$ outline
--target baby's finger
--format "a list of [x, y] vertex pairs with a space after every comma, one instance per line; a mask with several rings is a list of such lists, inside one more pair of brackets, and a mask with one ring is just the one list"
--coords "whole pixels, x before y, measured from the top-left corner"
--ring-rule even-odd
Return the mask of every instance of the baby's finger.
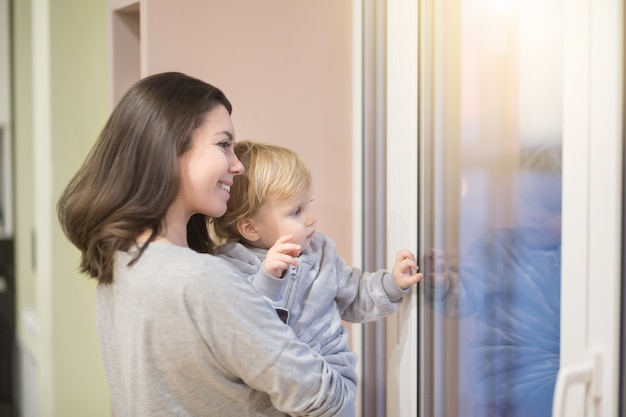
[[416, 283], [422, 280], [424, 277], [423, 273], [417, 273], [413, 275], [412, 274], [413, 283]]
[[417, 264], [414, 259], [408, 258], [404, 258], [400, 263], [401, 266], [403, 271], [407, 271], [408, 273], [412, 275], [416, 273], [418, 269], [419, 271], [419, 267]]
[[411, 251], [404, 249], [399, 251], [396, 254], [396, 262], [399, 262], [405, 259], [407, 259], [414, 260], [415, 258]]
[[276, 251], [276, 252], [280, 253], [287, 254], [290, 256], [295, 257], [299, 256], [301, 250], [301, 246], [299, 244], [291, 243], [281, 243], [283, 244], [279, 244], [275, 245]]
[[275, 259], [285, 264], [285, 268], [289, 266], [287, 265], [292, 265], [296, 266], [299, 264], [297, 258], [286, 253], [281, 253], [277, 255]]

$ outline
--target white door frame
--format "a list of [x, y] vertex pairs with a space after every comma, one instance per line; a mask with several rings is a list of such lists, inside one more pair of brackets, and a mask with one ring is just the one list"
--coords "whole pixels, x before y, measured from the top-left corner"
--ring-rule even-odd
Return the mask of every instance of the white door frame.
[[[420, 2], [413, 0], [387, 0], [387, 28], [386, 105], [387, 197], [387, 264], [393, 265], [396, 251], [402, 248], [410, 249], [418, 256], [418, 173], [418, 128], [424, 128], [418, 125], [418, 82], [418, 21]], [[387, 397], [386, 406], [387, 416], [408, 417], [418, 417], [418, 370], [420, 361], [417, 343], [418, 315], [417, 292], [414, 288], [412, 297], [407, 297], [398, 313], [387, 319]]]

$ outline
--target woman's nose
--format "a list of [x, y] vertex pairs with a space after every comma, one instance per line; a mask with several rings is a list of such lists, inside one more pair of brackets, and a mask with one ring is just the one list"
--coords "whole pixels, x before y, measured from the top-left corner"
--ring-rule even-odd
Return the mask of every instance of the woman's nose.
[[236, 175], [240, 175], [244, 173], [245, 169], [243, 165], [240, 160], [239, 160], [235, 154], [233, 154], [232, 157], [230, 165], [230, 171], [234, 173]]

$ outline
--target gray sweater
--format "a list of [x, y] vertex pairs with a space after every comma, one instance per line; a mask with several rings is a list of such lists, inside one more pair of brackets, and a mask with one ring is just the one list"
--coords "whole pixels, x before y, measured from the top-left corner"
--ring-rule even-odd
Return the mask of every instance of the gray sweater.
[[286, 413], [295, 416], [354, 416], [351, 396], [341, 376], [324, 361], [321, 356], [297, 339], [293, 331], [279, 320], [270, 303], [255, 290], [248, 280], [235, 275], [228, 265], [216, 257], [165, 243], [152, 243], [136, 264], [127, 267], [131, 255], [121, 252], [117, 254], [113, 285], [97, 287], [97, 326], [115, 417], [186, 416], [282, 416]]
[[356, 355], [350, 350], [348, 333], [341, 321], [362, 323], [375, 320], [389, 315], [397, 310], [404, 295], [410, 293], [411, 289], [403, 290], [396, 284], [391, 273], [385, 270], [365, 274], [360, 269], [348, 266], [338, 254], [335, 243], [329, 238], [320, 233], [316, 233], [308, 248], [298, 257], [299, 266], [290, 268], [284, 278], [276, 278], [266, 272], [262, 265], [268, 250], [247, 247], [239, 243], [231, 242], [218, 248], [217, 255], [229, 262], [245, 276], [251, 279], [253, 285], [277, 307], [286, 309], [289, 313], [288, 323], [294, 330], [299, 339], [306, 343], [319, 353], [350, 382], [353, 390], [356, 386], [357, 378], [355, 371]]

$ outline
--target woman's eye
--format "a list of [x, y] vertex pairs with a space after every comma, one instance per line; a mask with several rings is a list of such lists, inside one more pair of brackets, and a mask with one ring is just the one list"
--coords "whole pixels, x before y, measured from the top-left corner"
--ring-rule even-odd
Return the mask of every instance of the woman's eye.
[[226, 150], [232, 147], [232, 142], [228, 141], [221, 141], [223, 142], [219, 142], [218, 146], [219, 146]]

